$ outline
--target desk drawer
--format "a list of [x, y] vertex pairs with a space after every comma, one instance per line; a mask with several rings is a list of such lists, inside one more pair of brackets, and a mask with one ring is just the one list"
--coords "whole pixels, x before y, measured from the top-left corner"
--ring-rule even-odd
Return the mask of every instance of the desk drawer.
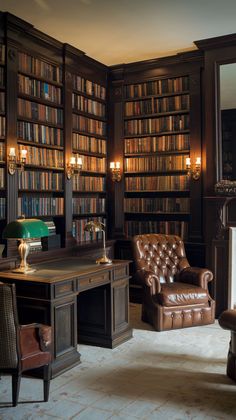
[[68, 281], [61, 283], [55, 285], [55, 298], [62, 296], [65, 296], [74, 292], [73, 281], [74, 280], [68, 280]]
[[78, 282], [78, 289], [80, 290], [89, 288], [92, 286], [96, 286], [104, 284], [110, 281], [110, 272], [104, 272], [106, 273], [101, 273], [91, 276], [79, 279]]

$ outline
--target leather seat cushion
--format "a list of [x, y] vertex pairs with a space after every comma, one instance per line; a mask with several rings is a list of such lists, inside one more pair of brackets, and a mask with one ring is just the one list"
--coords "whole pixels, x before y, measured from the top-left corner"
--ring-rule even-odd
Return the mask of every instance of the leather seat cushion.
[[209, 299], [207, 291], [201, 287], [190, 284], [174, 282], [175, 283], [170, 283], [162, 284], [161, 292], [156, 295], [156, 299], [160, 305], [169, 307], [170, 306], [178, 306], [187, 305], [202, 304], [207, 303]]

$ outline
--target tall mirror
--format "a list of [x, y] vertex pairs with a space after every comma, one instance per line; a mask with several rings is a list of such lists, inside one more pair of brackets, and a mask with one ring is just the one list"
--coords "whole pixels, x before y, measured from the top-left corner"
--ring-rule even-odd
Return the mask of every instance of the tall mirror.
[[221, 179], [236, 181], [236, 63], [229, 63], [219, 65], [219, 79], [220, 101], [220, 116], [219, 127], [220, 131], [221, 161]]

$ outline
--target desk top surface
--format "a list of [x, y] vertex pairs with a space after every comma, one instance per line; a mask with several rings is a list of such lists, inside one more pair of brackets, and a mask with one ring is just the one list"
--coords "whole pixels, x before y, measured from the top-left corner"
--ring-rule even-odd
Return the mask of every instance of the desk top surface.
[[33, 273], [25, 274], [15, 273], [10, 270], [8, 271], [0, 271], [0, 278], [9, 279], [13, 279], [21, 281], [28, 281], [48, 283], [54, 283], [60, 281], [91, 274], [95, 274], [104, 271], [112, 270], [116, 267], [129, 264], [130, 261], [126, 260], [113, 260], [112, 264], [108, 265], [102, 264], [101, 265], [97, 264], [91, 259], [80, 259], [77, 257], [70, 257], [62, 259], [55, 259], [37, 264], [31, 266], [37, 270]]

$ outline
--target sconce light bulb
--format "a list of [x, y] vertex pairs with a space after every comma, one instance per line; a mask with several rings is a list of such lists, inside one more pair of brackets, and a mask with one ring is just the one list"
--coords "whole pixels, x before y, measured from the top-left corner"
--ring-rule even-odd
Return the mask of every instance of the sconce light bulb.
[[77, 159], [77, 165], [82, 167], [82, 159], [83, 158], [79, 157]]
[[21, 157], [22, 159], [26, 159], [27, 154], [27, 150], [26, 149], [22, 149], [21, 152]]
[[196, 165], [200, 166], [201, 164], [201, 159], [202, 158], [198, 157], [196, 159]]
[[15, 148], [13, 147], [11, 147], [9, 152], [9, 156], [14, 157], [16, 156]]
[[70, 159], [70, 165], [74, 166], [76, 163], [76, 159], [73, 155]]
[[188, 157], [186, 159], [186, 166], [189, 167], [191, 166], [191, 159], [192, 158]]

